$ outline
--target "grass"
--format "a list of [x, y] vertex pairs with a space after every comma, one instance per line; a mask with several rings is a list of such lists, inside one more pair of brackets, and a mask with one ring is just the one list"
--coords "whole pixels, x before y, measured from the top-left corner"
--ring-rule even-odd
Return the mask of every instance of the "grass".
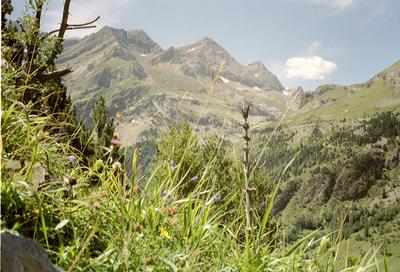
[[[81, 161], [79, 154], [68, 145], [70, 135], [47, 134], [46, 127], [53, 121], [51, 116], [40, 117], [32, 113], [30, 107], [7, 99], [2, 118], [2, 139], [4, 144], [2, 152], [2, 229], [11, 229], [38, 240], [48, 251], [53, 262], [67, 271], [127, 271], [132, 270], [151, 271], [319, 271], [321, 265], [318, 247], [321, 241], [314, 238], [313, 233], [304, 237], [290, 247], [282, 245], [278, 238], [279, 228], [273, 224], [269, 215], [276, 191], [272, 196], [265, 214], [257, 218], [257, 230], [250, 234], [244, 227], [243, 194], [239, 191], [229, 191], [220, 202], [214, 198], [219, 192], [212, 186], [205, 189], [202, 185], [213, 179], [213, 161], [205, 162], [205, 170], [195, 189], [199, 194], [179, 195], [179, 185], [187, 178], [180, 166], [172, 170], [167, 161], [158, 164], [144, 182], [134, 166], [132, 176], [128, 176], [102, 161], [88, 167], [79, 163], [73, 167], [66, 157], [72, 154]], [[35, 181], [35, 162], [43, 166], [50, 177], [44, 180]], [[19, 169], [13, 170], [6, 166], [12, 161], [31, 161]], [[375, 259], [368, 260], [354, 267], [354, 271], [363, 267], [374, 267]], [[68, 180], [71, 176], [77, 179], [77, 185], [69, 185]], [[136, 165], [136, 153], [134, 153], [132, 166]], [[334, 253], [336, 246], [330, 245], [330, 250]], [[340, 271], [333, 267], [329, 271]]]
[[[157, 160], [147, 175], [141, 172], [137, 151], [133, 152], [129, 160], [132, 164], [132, 173], [128, 173], [106, 159], [85, 165], [84, 155], [70, 146], [77, 133], [62, 133], [59, 128], [73, 126], [65, 121], [61, 123], [55, 116], [36, 111], [34, 105], [21, 103], [19, 95], [32, 86], [14, 83], [12, 78], [18, 70], [2, 74], [2, 111], [1, 128], [2, 132], [1, 207], [1, 230], [12, 230], [36, 240], [46, 248], [53, 263], [67, 271], [263, 271], [372, 271], [380, 267], [374, 250], [357, 255], [357, 259], [349, 259], [347, 252], [342, 263], [339, 253], [343, 251], [341, 241], [337, 238], [343, 226], [337, 231], [328, 234], [317, 231], [304, 232], [298, 241], [288, 244], [281, 238], [282, 228], [271, 213], [275, 197], [285, 172], [289, 169], [296, 156], [288, 159], [277, 183], [266, 178], [263, 182], [272, 188], [265, 196], [267, 200], [265, 210], [256, 215], [254, 231], [246, 230], [243, 185], [244, 181], [241, 159], [233, 149], [226, 155], [232, 158], [228, 174], [221, 175], [222, 169], [216, 156], [197, 162], [193, 158], [192, 134], [187, 145], [179, 146], [171, 145], [169, 156]], [[197, 163], [202, 167], [197, 180], [191, 191], [185, 193], [181, 188], [191, 180], [191, 172]], [[180, 150], [180, 159], [176, 161], [177, 168], [171, 168], [170, 164], [176, 148]], [[268, 140], [259, 153], [257, 161], [268, 147]], [[221, 140], [214, 151], [218, 153], [223, 152]], [[228, 181], [222, 192], [220, 184], [221, 180]], [[79, 163], [71, 163], [68, 156], [74, 156]], [[111, 150], [107, 147], [102, 148], [111, 155]], [[205, 99], [203, 109], [210, 103]], [[11, 166], [20, 163], [21, 167]]]

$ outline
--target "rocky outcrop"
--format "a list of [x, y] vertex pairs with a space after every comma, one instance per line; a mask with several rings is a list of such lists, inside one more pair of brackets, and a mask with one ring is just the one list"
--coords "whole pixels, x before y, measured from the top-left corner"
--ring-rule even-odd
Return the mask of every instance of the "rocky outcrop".
[[154, 57], [151, 64], [170, 63], [180, 65], [180, 69], [184, 74], [194, 78], [198, 77], [203, 78], [207, 77], [211, 79], [213, 72], [220, 69], [222, 64], [221, 76], [227, 81], [231, 81], [240, 83], [249, 87], [254, 87], [265, 90], [275, 90], [282, 91], [283, 87], [275, 75], [270, 72], [260, 61], [244, 66], [239, 63], [221, 46], [212, 39], [205, 37], [199, 41], [190, 45], [178, 48], [170, 47], [169, 49]]
[[301, 87], [296, 87], [298, 88], [295, 88], [287, 90], [284, 91], [284, 94], [289, 96], [292, 97], [291, 106], [294, 110], [297, 110], [301, 108], [309, 101], [312, 96], [311, 94], [307, 94]]
[[380, 78], [381, 79], [388, 85], [400, 90], [400, 61], [398, 61], [385, 70], [377, 75], [376, 78]]
[[10, 233], [11, 232], [2, 232], [0, 236], [1, 238], [1, 271], [8, 272], [56, 272], [61, 271], [52, 264], [49, 259], [45, 250], [34, 240]]

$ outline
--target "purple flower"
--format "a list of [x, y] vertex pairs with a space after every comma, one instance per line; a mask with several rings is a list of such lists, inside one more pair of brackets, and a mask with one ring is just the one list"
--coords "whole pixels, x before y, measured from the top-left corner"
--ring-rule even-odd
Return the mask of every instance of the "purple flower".
[[199, 193], [198, 192], [194, 192], [194, 194], [193, 194], [196, 199], [199, 195]]
[[221, 196], [220, 195], [216, 195], [214, 198], [214, 201], [218, 203], [219, 202], [221, 202]]
[[193, 176], [191, 179], [192, 182], [194, 182], [198, 180], [198, 176], [196, 175], [197, 176]]
[[74, 165], [74, 166], [78, 164], [78, 162], [75, 156], [71, 155], [67, 157], [68, 161], [73, 165]]
[[167, 191], [163, 191], [162, 194], [163, 197], [166, 197], [168, 193]]
[[168, 196], [166, 203], [167, 201], [167, 205], [169, 205], [173, 202], [173, 198], [169, 197]]
[[176, 170], [177, 165], [176, 164], [172, 159], [170, 165], [172, 172], [175, 168]]

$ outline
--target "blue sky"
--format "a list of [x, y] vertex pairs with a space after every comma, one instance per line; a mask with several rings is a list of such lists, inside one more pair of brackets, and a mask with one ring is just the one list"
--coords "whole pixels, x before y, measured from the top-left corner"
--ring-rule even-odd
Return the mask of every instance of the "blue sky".
[[[142, 28], [154, 40], [164, 48], [183, 46], [194, 42], [205, 36], [209, 36], [220, 44], [238, 61], [243, 64], [261, 60], [270, 70], [276, 74], [285, 87], [301, 86], [306, 89], [312, 89], [325, 83], [348, 84], [364, 82], [377, 73], [400, 59], [400, 1], [395, 0], [199, 0], [72, 0], [70, 22], [77, 23], [92, 19], [100, 15], [99, 27], [107, 25], [128, 30]], [[45, 16], [43, 30], [55, 29], [61, 17], [62, 0], [50, 0]], [[17, 15], [24, 9], [23, 0], [13, 1]], [[85, 31], [69, 32], [68, 36], [85, 36], [95, 29]]]

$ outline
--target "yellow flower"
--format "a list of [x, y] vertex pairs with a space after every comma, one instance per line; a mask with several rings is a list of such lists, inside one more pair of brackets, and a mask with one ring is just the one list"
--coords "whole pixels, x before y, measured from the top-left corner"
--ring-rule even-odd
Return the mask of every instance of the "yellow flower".
[[160, 231], [161, 238], [162, 237], [166, 239], [169, 239], [170, 237], [170, 233], [169, 235], [168, 231], [163, 228], [161, 228]]

